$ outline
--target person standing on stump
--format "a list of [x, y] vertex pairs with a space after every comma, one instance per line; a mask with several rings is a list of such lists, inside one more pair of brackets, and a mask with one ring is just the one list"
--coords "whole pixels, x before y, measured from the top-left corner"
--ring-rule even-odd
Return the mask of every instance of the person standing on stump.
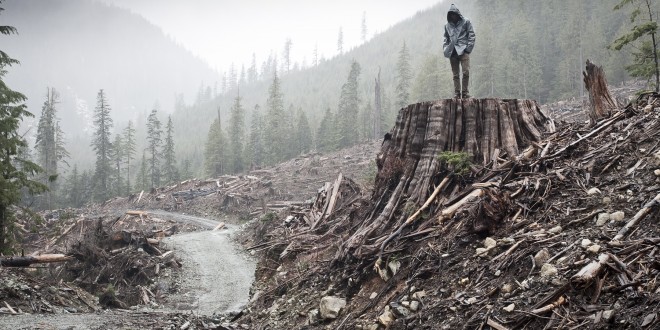
[[[464, 18], [456, 6], [452, 4], [447, 14], [447, 19], [448, 23], [445, 26], [443, 48], [444, 56], [450, 59], [451, 68], [452, 68], [455, 93], [454, 98], [470, 98], [468, 89], [469, 79], [469, 71], [470, 63], [469, 56], [474, 47], [476, 38], [472, 24], [468, 18]], [[460, 79], [460, 69], [462, 69], [462, 87]]]

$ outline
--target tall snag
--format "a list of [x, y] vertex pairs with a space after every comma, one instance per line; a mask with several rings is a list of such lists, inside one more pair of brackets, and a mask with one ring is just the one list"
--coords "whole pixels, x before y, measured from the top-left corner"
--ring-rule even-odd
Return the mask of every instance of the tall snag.
[[602, 67], [597, 66], [589, 60], [587, 60], [585, 70], [583, 73], [583, 78], [586, 89], [589, 91], [590, 107], [589, 117], [591, 124], [595, 124], [599, 120], [610, 116], [618, 107], [616, 100], [612, 97], [607, 87], [607, 81]]

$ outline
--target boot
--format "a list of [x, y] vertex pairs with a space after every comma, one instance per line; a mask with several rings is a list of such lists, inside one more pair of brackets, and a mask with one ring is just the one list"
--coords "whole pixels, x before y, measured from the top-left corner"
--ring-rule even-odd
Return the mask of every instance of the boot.
[[463, 91], [462, 94], [462, 98], [465, 99], [471, 98], [471, 96], [470, 96], [468, 91]]
[[460, 91], [456, 91], [454, 95], [454, 98], [458, 98], [459, 100], [461, 98], [461, 94]]

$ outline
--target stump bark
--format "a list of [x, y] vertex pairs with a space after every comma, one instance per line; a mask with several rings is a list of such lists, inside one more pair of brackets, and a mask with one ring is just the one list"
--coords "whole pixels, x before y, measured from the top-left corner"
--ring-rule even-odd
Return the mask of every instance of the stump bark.
[[594, 124], [601, 119], [608, 117], [618, 108], [617, 102], [611, 95], [607, 86], [607, 81], [602, 67], [596, 65], [587, 59], [585, 71], [583, 73], [583, 80], [586, 88], [589, 92], [590, 108], [589, 114], [590, 122]]
[[[375, 233], [381, 234], [401, 225], [406, 218], [393, 219], [397, 209], [400, 215], [411, 215], [405, 209], [415, 210], [424, 204], [440, 182], [450, 174], [449, 167], [437, 157], [445, 151], [466, 153], [472, 164], [497, 167], [498, 162], [515, 159], [522, 150], [534, 142], [540, 141], [545, 133], [554, 132], [554, 123], [540, 111], [538, 104], [532, 100], [487, 98], [489, 99], [447, 99], [410, 105], [400, 110], [394, 127], [386, 136], [376, 160], [378, 171], [372, 200], [378, 201], [371, 219], [365, 219], [362, 224], [344, 244], [337, 257], [344, 257], [348, 255], [363, 256], [373, 251], [386, 239], [373, 237]], [[373, 244], [364, 249], [365, 242], [372, 238]], [[439, 193], [448, 198], [449, 192]]]

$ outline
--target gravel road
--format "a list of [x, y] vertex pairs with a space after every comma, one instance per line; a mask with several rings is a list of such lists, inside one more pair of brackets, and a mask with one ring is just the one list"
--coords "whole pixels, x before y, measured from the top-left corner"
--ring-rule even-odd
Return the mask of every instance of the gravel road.
[[0, 316], [0, 329], [124, 329], [149, 328], [150, 320], [162, 318], [169, 312], [183, 312], [192, 311], [198, 314], [207, 315], [238, 311], [248, 302], [250, 287], [254, 279], [255, 262], [231, 240], [231, 236], [240, 228], [234, 225], [227, 225], [223, 230], [211, 231], [219, 222], [214, 220], [162, 211], [147, 211], [164, 219], [171, 219], [181, 222], [190, 222], [209, 229], [210, 230], [179, 234], [166, 238], [163, 242], [182, 260], [183, 266], [176, 279], [179, 284], [177, 293], [168, 296], [163, 308], [157, 311], [141, 312], [108, 311], [96, 314], [16, 315]]

